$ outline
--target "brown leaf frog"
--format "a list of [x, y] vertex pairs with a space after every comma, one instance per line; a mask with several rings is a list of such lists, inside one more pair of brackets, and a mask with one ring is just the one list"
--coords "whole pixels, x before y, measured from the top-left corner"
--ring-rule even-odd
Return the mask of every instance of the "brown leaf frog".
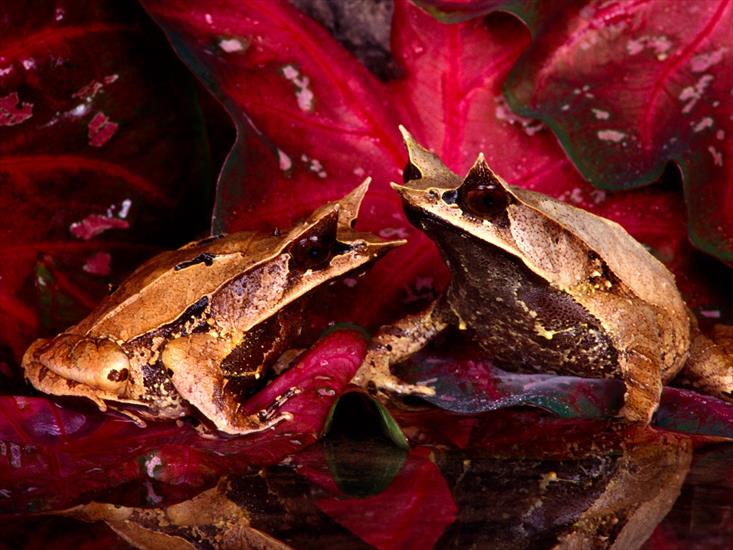
[[631, 421], [649, 422], [658, 404], [662, 387], [688, 364], [684, 374], [689, 382], [708, 392], [729, 397], [733, 387], [733, 362], [718, 346], [700, 334], [668, 270], [618, 224], [538, 193], [509, 185], [493, 172], [481, 154], [464, 179], [451, 172], [435, 155], [417, 144], [405, 128], [401, 128], [409, 154], [403, 185], [391, 184], [401, 195], [408, 219], [434, 240], [453, 276], [446, 292], [426, 310], [379, 330], [354, 381], [379, 393], [433, 393], [431, 386], [405, 384], [392, 374], [389, 367], [420, 349], [449, 325], [465, 329], [498, 366], [511, 370], [552, 372], [588, 377], [621, 378], [625, 385], [625, 400], [620, 415]]
[[165, 252], [145, 262], [86, 318], [55, 338], [36, 340], [23, 356], [24, 375], [39, 391], [60, 396], [87, 396], [102, 409], [114, 408], [138, 420], [178, 418], [196, 411], [221, 431], [235, 435], [262, 430], [284, 419], [266, 414], [248, 416], [237, 413], [242, 399], [286, 350], [299, 333], [305, 300], [313, 290], [345, 274], [359, 270], [402, 241], [385, 241], [369, 233], [359, 233], [352, 229], [368, 184], [369, 179], [341, 200], [321, 206], [309, 218], [286, 233], [271, 235], [241, 232], [191, 243], [177, 250]]

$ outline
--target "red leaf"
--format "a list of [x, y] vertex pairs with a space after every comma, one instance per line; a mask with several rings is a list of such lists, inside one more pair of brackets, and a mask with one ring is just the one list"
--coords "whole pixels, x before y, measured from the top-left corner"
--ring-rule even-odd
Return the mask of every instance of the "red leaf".
[[698, 247], [726, 261], [733, 262], [733, 202], [730, 197], [733, 188], [732, 155], [724, 136], [731, 133], [729, 90], [731, 86], [733, 8], [728, 1], [695, 3], [656, 1], [641, 3], [625, 0], [603, 5], [598, 3], [579, 9], [565, 9], [561, 26], [550, 12], [537, 25], [537, 40], [507, 81], [507, 92], [515, 106], [525, 114], [543, 119], [552, 127], [583, 174], [596, 185], [616, 189], [647, 184], [658, 177], [670, 159], [680, 164], [685, 182], [690, 236]]
[[[186, 75], [146, 25], [145, 14], [141, 10], [110, 1], [86, 5], [64, 0], [34, 4], [4, 3], [0, 23], [0, 211], [0, 349], [18, 359], [29, 341], [40, 334], [61, 330], [107, 293], [107, 281], [99, 278], [112, 273], [114, 282], [164, 242], [169, 246], [175, 219], [185, 220], [175, 239], [179, 243], [196, 225], [187, 220], [194, 197], [204, 209], [206, 147], [203, 142], [192, 79]], [[54, 264], [58, 280], [65, 279], [70, 302], [56, 303], [40, 327], [33, 273], [40, 257], [46, 265]], [[44, 323], [51, 319], [63, 319], [64, 325]], [[90, 260], [108, 255], [106, 264]], [[68, 312], [55, 312], [57, 307], [68, 308]]]
[[400, 472], [386, 489], [373, 496], [354, 498], [342, 494], [327, 467], [322, 449], [316, 447], [310, 452], [297, 455], [294, 459], [299, 468], [298, 472], [326, 492], [327, 496], [317, 499], [316, 504], [323, 512], [371, 545], [380, 550], [404, 548], [432, 548], [444, 531], [455, 519], [457, 509], [449, 488], [439, 469], [430, 459], [430, 449], [418, 446], [409, 453]]
[[273, 412], [277, 414], [288, 413], [291, 417], [260, 436], [265, 440], [276, 434], [293, 438], [288, 442], [297, 448], [308, 441], [298, 441], [298, 436], [306, 435], [314, 441], [323, 427], [326, 416], [331, 407], [343, 390], [349, 383], [365, 356], [367, 343], [360, 332], [339, 330], [326, 336], [298, 361], [298, 364], [279, 376], [270, 384], [242, 404], [242, 410], [252, 414], [260, 410], [269, 410], [274, 402], [279, 405]]
[[499, 10], [513, 12], [527, 24], [536, 39], [507, 79], [506, 92], [512, 106], [522, 114], [542, 119], [552, 128], [582, 174], [595, 185], [609, 189], [624, 189], [647, 184], [660, 177], [668, 161], [677, 161], [685, 180], [690, 239], [701, 249], [729, 263], [733, 262], [733, 202], [730, 198], [733, 181], [731, 152], [724, 137], [732, 131], [728, 98], [731, 81], [733, 9], [728, 1], [699, 3], [620, 0], [584, 3], [571, 0], [550, 4], [524, 0], [517, 2], [502, 0], [419, 0], [420, 4], [444, 21], [462, 21]]

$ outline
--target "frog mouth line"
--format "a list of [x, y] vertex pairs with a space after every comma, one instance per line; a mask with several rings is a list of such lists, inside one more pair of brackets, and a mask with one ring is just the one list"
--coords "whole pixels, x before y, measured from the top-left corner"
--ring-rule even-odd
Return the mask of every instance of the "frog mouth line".
[[51, 388], [59, 388], [55, 390], [45, 390], [44, 393], [55, 395], [57, 402], [71, 405], [74, 410], [87, 411], [90, 405], [96, 406], [98, 410], [104, 413], [112, 411], [132, 421], [140, 427], [146, 427], [145, 420], [172, 420], [188, 416], [195, 416], [194, 408], [184, 400], [180, 400], [167, 410], [163, 410], [156, 413], [152, 408], [133, 400], [121, 398], [117, 396], [100, 396], [99, 390], [89, 385], [62, 377], [51, 369], [34, 361], [26, 367], [26, 378], [35, 386], [43, 381]]

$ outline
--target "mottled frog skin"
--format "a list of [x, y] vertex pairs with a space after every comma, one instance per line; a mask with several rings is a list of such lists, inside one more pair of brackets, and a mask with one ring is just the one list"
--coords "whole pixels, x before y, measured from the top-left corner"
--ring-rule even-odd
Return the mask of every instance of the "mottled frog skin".
[[314, 290], [340, 276], [360, 270], [401, 241], [385, 241], [371, 234], [355, 232], [352, 228], [368, 185], [369, 179], [343, 199], [320, 207], [307, 220], [283, 234], [237, 233], [192, 243], [179, 249], [160, 254], [144, 263], [85, 319], [54, 338], [37, 340], [26, 352], [22, 362], [27, 379], [42, 392], [62, 396], [79, 396], [91, 399], [103, 410], [111, 407], [137, 419], [171, 419], [195, 413], [222, 432], [240, 434], [263, 430], [284, 418], [238, 413], [242, 401], [298, 336], [307, 299]]
[[[453, 277], [445, 294], [426, 310], [380, 330], [355, 381], [379, 392], [432, 393], [432, 387], [406, 385], [392, 375], [389, 367], [420, 349], [449, 324], [468, 331], [475, 342], [503, 369], [528, 372], [537, 371], [601, 378], [621, 378], [625, 384], [625, 402], [620, 414], [628, 420], [648, 422], [658, 404], [662, 387], [688, 364], [686, 379], [707, 391], [725, 396], [731, 392], [733, 365], [718, 346], [700, 334], [668, 270], [618, 224], [538, 193], [509, 185], [493, 172], [481, 154], [464, 179], [459, 177], [402, 129], [410, 158], [403, 185], [391, 184], [400, 193], [408, 219], [435, 241]], [[695, 345], [710, 356], [703, 362], [687, 362]]]

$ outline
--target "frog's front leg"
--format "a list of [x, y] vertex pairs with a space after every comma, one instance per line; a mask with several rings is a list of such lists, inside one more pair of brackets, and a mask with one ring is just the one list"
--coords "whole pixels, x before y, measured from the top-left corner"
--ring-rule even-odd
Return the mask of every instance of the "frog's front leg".
[[212, 421], [219, 430], [231, 434], [244, 434], [266, 430], [287, 419], [288, 415], [279, 415], [263, 418], [256, 414], [245, 415], [240, 413], [241, 399], [239, 393], [227, 388], [228, 379], [221, 370], [222, 361], [233, 351], [232, 343], [226, 339], [219, 338], [207, 333], [197, 333], [188, 336], [176, 338], [167, 343], [162, 353], [162, 360], [178, 393], [201, 413], [203, 417]]
[[370, 393], [414, 395], [434, 395], [434, 388], [420, 384], [410, 384], [401, 380], [391, 372], [390, 367], [406, 359], [426, 346], [433, 338], [450, 325], [453, 315], [448, 308], [444, 299], [439, 298], [424, 310], [416, 314], [406, 316], [393, 324], [381, 327], [371, 341], [364, 361], [352, 380], [354, 384], [367, 388]]
[[631, 348], [624, 353], [619, 359], [622, 377], [625, 386], [624, 403], [619, 415], [628, 421], [649, 424], [653, 415], [659, 404], [662, 390], [661, 367], [661, 359], [655, 356], [654, 351]]

